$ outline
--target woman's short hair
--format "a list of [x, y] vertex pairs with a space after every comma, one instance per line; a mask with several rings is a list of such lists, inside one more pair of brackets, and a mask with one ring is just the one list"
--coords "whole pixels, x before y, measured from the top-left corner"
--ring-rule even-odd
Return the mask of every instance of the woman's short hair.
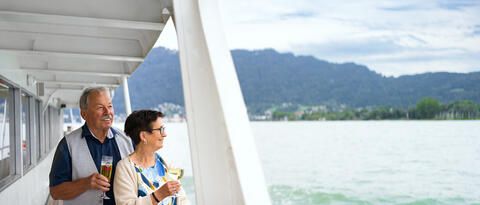
[[163, 119], [164, 115], [162, 112], [153, 110], [139, 110], [131, 113], [127, 118], [125, 122], [124, 128], [124, 132], [131, 138], [135, 146], [139, 144], [141, 140], [140, 139], [140, 132], [142, 131], [146, 131], [151, 132], [152, 130], [151, 123], [157, 120], [159, 117]]

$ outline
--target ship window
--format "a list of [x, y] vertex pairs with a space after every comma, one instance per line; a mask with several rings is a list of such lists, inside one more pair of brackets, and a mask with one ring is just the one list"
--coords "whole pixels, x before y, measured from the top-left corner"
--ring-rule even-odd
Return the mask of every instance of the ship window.
[[30, 102], [29, 104], [30, 98], [31, 97], [24, 93], [22, 93], [21, 96], [21, 146], [23, 162], [23, 165], [25, 169], [29, 167], [32, 163], [31, 162], [31, 146], [30, 125]]
[[50, 114], [48, 110], [49, 105], [44, 113], [44, 133], [44, 139], [43, 144], [44, 142], [45, 153], [47, 153], [50, 149], [50, 145], [49, 147], [51, 137], [50, 128], [51, 125], [50, 120]]
[[41, 104], [39, 100], [35, 100], [34, 124], [35, 124], [34, 128], [34, 132], [36, 136], [37, 141], [36, 145], [36, 149], [37, 161], [39, 161], [43, 155], [44, 149], [42, 145], [43, 145], [44, 137], [43, 138], [41, 134], [40, 123], [40, 118]]
[[14, 169], [13, 166], [12, 159], [15, 157], [11, 154], [15, 152], [12, 148], [12, 143], [10, 143], [13, 138], [10, 135], [11, 126], [10, 121], [10, 117], [13, 113], [11, 111], [12, 93], [12, 89], [10, 88], [0, 80], [0, 181], [1, 181], [11, 175], [12, 175]]
[[57, 143], [58, 136], [59, 130], [57, 127], [59, 122], [57, 122], [58, 115], [57, 112], [58, 110], [52, 107], [49, 107], [50, 123], [50, 131], [51, 129], [50, 135], [49, 135], [51, 139], [50, 142], [50, 149], [53, 149]]
[[48, 127], [49, 131], [48, 140], [49, 138], [49, 150], [54, 149], [56, 146], [60, 138], [63, 133], [63, 129], [60, 129], [60, 122], [61, 124], [60, 118], [61, 114], [61, 110], [56, 108], [52, 107], [49, 106], [47, 111], [45, 112], [48, 112], [48, 125], [45, 127]]

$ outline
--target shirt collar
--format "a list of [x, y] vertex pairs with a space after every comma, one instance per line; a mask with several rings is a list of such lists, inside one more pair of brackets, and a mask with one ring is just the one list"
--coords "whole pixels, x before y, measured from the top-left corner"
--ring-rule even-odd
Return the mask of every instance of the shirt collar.
[[[81, 133], [82, 138], [87, 137], [85, 136], [90, 136], [95, 138], [98, 139], [91, 131], [88, 127], [86, 123], [82, 126], [82, 135]], [[107, 138], [110, 139], [114, 138], [116, 134], [117, 134], [115, 130], [111, 128], [109, 128], [109, 130], [107, 134]]]

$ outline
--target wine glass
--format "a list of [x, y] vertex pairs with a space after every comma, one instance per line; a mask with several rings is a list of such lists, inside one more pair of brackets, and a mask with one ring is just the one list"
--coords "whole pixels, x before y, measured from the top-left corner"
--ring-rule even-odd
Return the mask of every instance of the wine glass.
[[[102, 156], [101, 165], [101, 175], [105, 176], [108, 180], [110, 183], [112, 173], [113, 165], [113, 157], [111, 156], [104, 155]], [[102, 192], [102, 194], [100, 197], [103, 199], [110, 199], [106, 194], [105, 192]]]
[[170, 179], [175, 180], [179, 180], [183, 177], [184, 171], [182, 168], [170, 168], [169, 167], [168, 172]]
[[[184, 174], [184, 170], [181, 168], [169, 168], [167, 172], [167, 174], [170, 180], [176, 180], [178, 181], [182, 178]], [[178, 191], [172, 197], [172, 203], [175, 204], [176, 204], [176, 199]]]

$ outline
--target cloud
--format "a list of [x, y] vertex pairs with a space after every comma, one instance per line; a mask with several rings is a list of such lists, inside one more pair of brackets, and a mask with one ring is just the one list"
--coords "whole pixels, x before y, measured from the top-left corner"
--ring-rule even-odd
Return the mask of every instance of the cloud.
[[428, 72], [448, 71], [451, 72], [470, 72], [480, 68], [480, 51], [472, 51], [468, 49], [460, 47], [438, 47], [432, 46], [425, 40], [410, 33], [405, 35], [389, 35], [370, 37], [351, 38], [341, 39], [338, 41], [330, 41], [314, 44], [299, 44], [292, 48], [294, 52], [306, 55], [312, 55], [320, 59], [338, 63], [349, 62], [354, 62], [365, 65], [371, 69], [387, 76], [397, 76], [407, 74], [414, 74]]
[[480, 4], [479, 0], [444, 0], [430, 1], [432, 0], [416, 1], [405, 1], [380, 1], [382, 5], [377, 8], [387, 11], [392, 11], [397, 12], [408, 11], [431, 10], [441, 9], [448, 10], [455, 10], [459, 11], [477, 6]]
[[350, 56], [381, 54], [396, 52], [396, 51], [403, 50], [402, 46], [398, 45], [390, 39], [382, 38], [370, 38], [366, 39], [342, 39], [339, 41], [329, 41], [324, 43], [312, 44], [300, 44], [293, 49], [303, 52], [311, 52], [318, 56], [325, 56], [326, 58], [337, 59], [341, 59]]
[[416, 74], [428, 72], [451, 72], [464, 73], [478, 71], [480, 70], [480, 59], [472, 57], [475, 55], [479, 57], [480, 53], [470, 54], [472, 53], [453, 53], [449, 54], [440, 52], [438, 53], [428, 51], [422, 52], [416, 51], [418, 52], [406, 53], [398, 53], [397, 55], [389, 56], [370, 56], [370, 59], [360, 59], [357, 61], [370, 66], [368, 67], [387, 76], [397, 76], [409, 74]]
[[473, 27], [472, 35], [475, 36], [480, 36], [480, 25], [475, 25], [474, 29]]
[[[455, 1], [446, 0], [362, 1], [345, 2], [339, 1], [313, 0], [244, 0], [240, 1], [230, 0], [219, 1], [223, 24], [229, 48], [254, 49], [272, 48], [284, 52], [293, 52], [297, 54], [310, 55], [327, 60], [337, 62], [355, 62], [363, 64], [386, 75], [399, 75], [403, 73], [418, 73], [438, 70], [454, 72], [472, 71], [480, 68], [480, 28], [480, 1], [476, 0], [469, 1], [465, 0]], [[175, 32], [169, 32], [167, 28], [161, 35], [162, 44], [170, 48], [176, 45]]]
[[[480, 63], [480, 52], [476, 53], [471, 53], [463, 50], [453, 49], [422, 49], [424, 50], [401, 48], [403, 49], [392, 49], [387, 46], [383, 46], [379, 48], [387, 47], [388, 49], [383, 52], [359, 53], [353, 52], [349, 53], [349, 60], [360, 64], [367, 65], [370, 69], [388, 76], [396, 76], [408, 74], [415, 74], [427, 72], [437, 72], [441, 71], [458, 72], [467, 72], [478, 71]], [[323, 50], [318, 53], [313, 55], [318, 58], [341, 63], [347, 58], [342, 57], [333, 51], [326, 56]], [[313, 49], [309, 53], [316, 53]]]
[[173, 24], [173, 20], [171, 19], [169, 20], [168, 20], [164, 28], [156, 42], [154, 46], [155, 47], [165, 47], [171, 49], [178, 50], [178, 46], [176, 33], [175, 28]]
[[410, 4], [408, 5], [401, 5], [391, 6], [379, 7], [379, 9], [387, 11], [406, 11], [419, 10], [423, 8], [417, 6], [417, 5]]
[[315, 13], [311, 11], [303, 10], [298, 10], [300, 11], [297, 11], [290, 13], [281, 14], [279, 17], [282, 19], [299, 18], [310, 18], [315, 17]]
[[456, 1], [448, 0], [441, 0], [438, 2], [438, 6], [441, 8], [451, 10], [460, 10], [477, 5], [477, 7], [480, 3], [478, 0], [454, 0]]

